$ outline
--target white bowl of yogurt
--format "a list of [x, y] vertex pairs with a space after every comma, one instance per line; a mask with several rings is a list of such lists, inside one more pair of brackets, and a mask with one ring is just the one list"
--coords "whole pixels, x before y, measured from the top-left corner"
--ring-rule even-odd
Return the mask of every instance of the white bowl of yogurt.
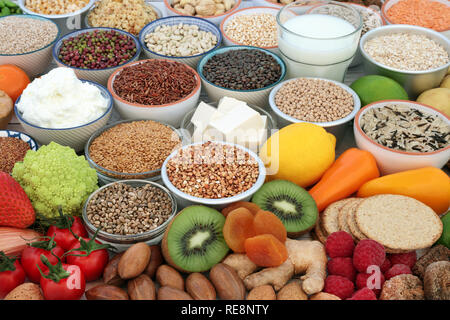
[[22, 93], [15, 103], [14, 111], [25, 132], [35, 138], [40, 145], [48, 144], [52, 141], [72, 148], [77, 152], [83, 150], [85, 144], [93, 132], [107, 124], [112, 112], [112, 97], [106, 88], [99, 84], [91, 81], [76, 78], [75, 74], [71, 68], [56, 68], [40, 78], [33, 80]]

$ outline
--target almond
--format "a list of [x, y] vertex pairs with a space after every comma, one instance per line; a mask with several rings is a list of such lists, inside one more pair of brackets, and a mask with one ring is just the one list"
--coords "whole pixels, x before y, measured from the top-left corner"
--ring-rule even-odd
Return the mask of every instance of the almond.
[[222, 263], [219, 263], [212, 267], [209, 274], [209, 277], [215, 288], [218, 296], [223, 300], [244, 300], [246, 291], [243, 281], [239, 277], [237, 273], [234, 269], [227, 265]]
[[120, 259], [123, 254], [123, 252], [114, 256], [108, 263], [104, 270], [103, 275], [103, 279], [104, 283], [110, 285], [121, 286], [124, 282], [124, 280], [120, 278], [119, 274], [118, 273], [118, 266]]
[[141, 274], [146, 268], [150, 260], [151, 255], [151, 251], [149, 246], [145, 242], [142, 242], [134, 244], [125, 251], [119, 261], [118, 266], [118, 270], [119, 276], [123, 279], [129, 279], [134, 278]]
[[141, 275], [133, 279], [128, 281], [127, 287], [129, 296], [131, 300], [156, 300], [156, 289], [154, 284], [152, 280], [149, 276], [145, 274], [141, 274]]
[[94, 287], [86, 291], [85, 294], [87, 300], [128, 300], [128, 296], [127, 292], [120, 288], [115, 286], [103, 284]]
[[164, 286], [159, 288], [157, 295], [157, 299], [160, 300], [193, 300], [191, 296], [187, 293], [186, 292], [172, 287]]
[[276, 300], [277, 297], [275, 292], [272, 286], [270, 285], [261, 285], [263, 286], [258, 286], [252, 289], [247, 296], [246, 300]]
[[186, 291], [191, 295], [194, 300], [216, 300], [216, 292], [214, 287], [207, 277], [200, 273], [192, 273], [187, 277], [186, 282]]
[[151, 252], [151, 256], [150, 261], [145, 271], [145, 272], [148, 276], [152, 278], [155, 276], [157, 268], [164, 262], [163, 259], [161, 249], [162, 248], [158, 245], [152, 245], [151, 247], [150, 245]]
[[160, 265], [156, 271], [156, 279], [160, 286], [167, 286], [172, 287], [178, 289], [182, 291], [184, 290], [184, 280], [180, 273], [175, 269], [171, 267], [168, 265]]

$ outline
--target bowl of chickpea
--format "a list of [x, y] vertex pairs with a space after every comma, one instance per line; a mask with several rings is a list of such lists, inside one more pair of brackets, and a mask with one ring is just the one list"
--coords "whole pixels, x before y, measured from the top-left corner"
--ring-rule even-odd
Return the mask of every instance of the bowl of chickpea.
[[24, 13], [32, 15], [36, 15], [51, 19], [58, 25], [62, 36], [72, 31], [77, 30], [82, 28], [82, 23], [88, 9], [94, 4], [96, 0], [51, 0], [53, 1], [45, 0], [18, 0], [18, 4]]

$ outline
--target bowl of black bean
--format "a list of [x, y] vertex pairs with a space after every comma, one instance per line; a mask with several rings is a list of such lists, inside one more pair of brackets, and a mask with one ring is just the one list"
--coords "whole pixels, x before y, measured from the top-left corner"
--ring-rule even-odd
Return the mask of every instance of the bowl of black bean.
[[412, 101], [402, 100], [384, 100], [367, 105], [356, 114], [354, 121], [354, 130], [355, 140], [358, 148], [369, 151], [375, 158], [382, 174], [388, 174], [430, 166], [442, 168], [450, 158], [450, 118], [442, 112], [429, 106]]
[[250, 104], [268, 108], [268, 97], [271, 89], [279, 83], [284, 80], [286, 73], [286, 66], [282, 59], [274, 53], [265, 49], [249, 46], [230, 46], [217, 49], [204, 56], [197, 66], [197, 70], [202, 80], [202, 85], [211, 101], [217, 101], [224, 96], [235, 98]]

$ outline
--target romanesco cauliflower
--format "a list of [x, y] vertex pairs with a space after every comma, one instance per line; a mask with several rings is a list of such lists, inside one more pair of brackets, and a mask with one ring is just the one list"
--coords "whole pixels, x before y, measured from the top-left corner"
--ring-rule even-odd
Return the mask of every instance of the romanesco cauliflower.
[[91, 168], [84, 156], [78, 156], [72, 148], [60, 145], [52, 141], [50, 144], [41, 147], [36, 151], [29, 151], [22, 162], [16, 163], [11, 174], [21, 185], [30, 199], [35, 210], [39, 214], [47, 218], [58, 217], [58, 206], [62, 206], [62, 210], [65, 214], [80, 215], [84, 202], [90, 194], [98, 188], [97, 184], [98, 180], [95, 169]]

